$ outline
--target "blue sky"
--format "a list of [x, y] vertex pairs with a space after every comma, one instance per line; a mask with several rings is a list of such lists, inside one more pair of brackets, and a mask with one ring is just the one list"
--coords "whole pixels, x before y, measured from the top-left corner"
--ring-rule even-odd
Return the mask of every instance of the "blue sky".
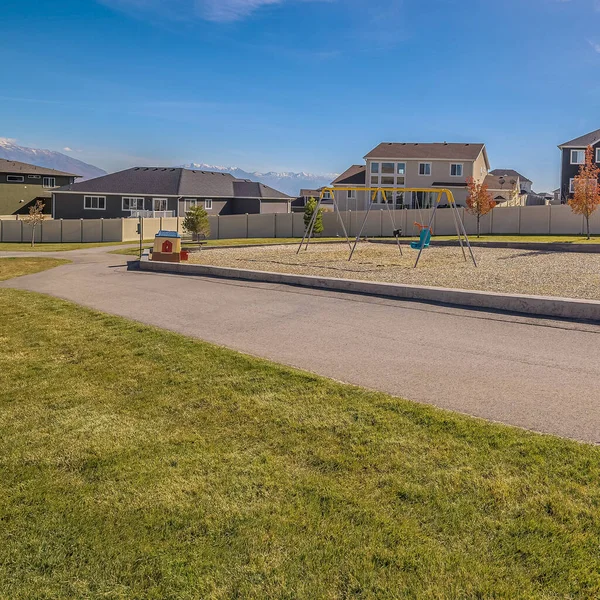
[[191, 161], [261, 170], [341, 172], [381, 141], [485, 141], [493, 167], [516, 168], [533, 180], [537, 191], [558, 186], [559, 143], [600, 127], [600, 0], [226, 0], [4, 0], [0, 26], [0, 42], [5, 70], [0, 87], [0, 137], [14, 138], [23, 145], [61, 150], [111, 171], [139, 164], [173, 165]]

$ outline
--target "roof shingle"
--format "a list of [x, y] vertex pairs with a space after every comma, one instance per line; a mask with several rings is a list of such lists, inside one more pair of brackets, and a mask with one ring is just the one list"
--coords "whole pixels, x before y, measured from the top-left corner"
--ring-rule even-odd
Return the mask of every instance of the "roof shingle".
[[35, 174], [53, 176], [58, 176], [81, 177], [80, 175], [65, 172], [49, 168], [34, 165], [22, 162], [5, 159], [0, 159], [0, 173], [17, 174]]
[[378, 145], [363, 158], [368, 159], [372, 158], [387, 159], [428, 159], [451, 160], [476, 160], [485, 147], [484, 143], [393, 143], [385, 142]]

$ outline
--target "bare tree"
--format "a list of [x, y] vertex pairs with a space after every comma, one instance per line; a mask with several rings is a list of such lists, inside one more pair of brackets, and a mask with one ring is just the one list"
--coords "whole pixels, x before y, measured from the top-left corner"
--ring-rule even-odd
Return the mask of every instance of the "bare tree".
[[25, 223], [31, 225], [32, 232], [31, 245], [34, 248], [35, 240], [35, 232], [36, 228], [44, 219], [43, 210], [45, 205], [39, 198], [35, 203], [35, 204], [29, 207], [29, 215], [24, 218]]

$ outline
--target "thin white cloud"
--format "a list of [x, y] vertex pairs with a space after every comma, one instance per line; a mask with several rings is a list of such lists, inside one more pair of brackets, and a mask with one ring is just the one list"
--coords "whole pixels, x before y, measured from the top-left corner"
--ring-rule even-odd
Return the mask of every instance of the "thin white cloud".
[[[244, 19], [253, 13], [263, 8], [282, 4], [291, 0], [96, 0], [111, 8], [134, 14], [140, 14], [158, 15], [164, 18], [181, 21], [191, 18], [198, 18], [215, 22], [232, 22]], [[330, 0], [310, 0], [314, 1], [332, 1]]]
[[597, 53], [600, 54], [600, 43], [592, 41], [593, 40], [588, 40], [588, 43], [593, 50]]
[[65, 147], [64, 146], [63, 151], [68, 152], [72, 152], [73, 150], [69, 147]]

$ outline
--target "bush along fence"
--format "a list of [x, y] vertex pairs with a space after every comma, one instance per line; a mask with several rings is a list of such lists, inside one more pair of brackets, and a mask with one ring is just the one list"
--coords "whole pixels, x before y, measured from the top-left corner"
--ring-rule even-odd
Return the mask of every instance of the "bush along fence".
[[[481, 235], [581, 235], [584, 231], [584, 220], [582, 216], [573, 214], [568, 206], [549, 206], [497, 208], [481, 218]], [[138, 218], [123, 219], [46, 220], [36, 228], [36, 242], [134, 242], [140, 239], [137, 232]], [[304, 215], [300, 213], [277, 213], [222, 216], [209, 216], [212, 239], [260, 238], [300, 238], [304, 231]], [[404, 236], [419, 235], [415, 222], [428, 223], [432, 210], [392, 210], [393, 222], [385, 209], [371, 210], [362, 235], [369, 237], [391, 237], [394, 229], [402, 229]], [[23, 220], [0, 219], [0, 242], [26, 242], [31, 240], [31, 229]], [[142, 219], [143, 238], [149, 240], [161, 229], [182, 231], [183, 217]], [[449, 209], [438, 209], [433, 225], [434, 235], [455, 235], [455, 229], [452, 214]], [[349, 235], [356, 236], [365, 216], [365, 211], [350, 211], [340, 213]], [[343, 235], [337, 214], [327, 211], [323, 216], [323, 237], [334, 237]], [[476, 218], [459, 208], [469, 236], [476, 234]], [[591, 217], [590, 224], [592, 234], [600, 235], [600, 210]]]

